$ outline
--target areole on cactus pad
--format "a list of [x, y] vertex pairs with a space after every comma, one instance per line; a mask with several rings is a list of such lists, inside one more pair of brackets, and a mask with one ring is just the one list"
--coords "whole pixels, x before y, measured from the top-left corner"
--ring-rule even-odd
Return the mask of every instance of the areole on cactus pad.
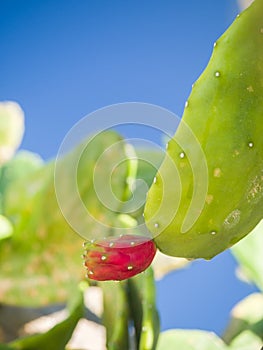
[[127, 279], [143, 271], [151, 264], [156, 252], [156, 247], [154, 243], [150, 238], [136, 235], [124, 235], [117, 237], [108, 237], [104, 239], [95, 241], [91, 241], [84, 243], [85, 253], [83, 256], [85, 265], [87, 269], [87, 277], [91, 279], [99, 281], [114, 280], [122, 280]]
[[236, 243], [253, 229], [263, 216], [263, 125], [263, 0], [255, 0], [249, 8], [239, 15], [230, 27], [214, 45], [214, 51], [208, 66], [194, 85], [190, 96], [185, 106], [184, 115], [173, 139], [168, 143], [166, 156], [148, 193], [144, 214], [147, 227], [153, 234], [156, 245], [164, 254], [181, 257], [209, 259]]

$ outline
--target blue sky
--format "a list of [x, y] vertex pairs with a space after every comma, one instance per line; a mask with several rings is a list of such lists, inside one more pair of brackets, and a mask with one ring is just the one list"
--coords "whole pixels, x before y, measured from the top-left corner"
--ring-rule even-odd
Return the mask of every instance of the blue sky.
[[[15, 0], [0, 0], [0, 100], [14, 100], [21, 104], [26, 116], [26, 132], [22, 147], [38, 153], [46, 159], [55, 156], [62, 140], [66, 133], [77, 121], [90, 112], [113, 103], [136, 101], [157, 104], [181, 115], [185, 101], [190, 92], [192, 84], [202, 72], [208, 61], [215, 41], [231, 23], [239, 11], [235, 0], [186, 0], [182, 1], [162, 0], [109, 1], [69, 0], [44, 1], [32, 0], [23, 1]], [[229, 312], [233, 304], [254, 289], [236, 280], [234, 273], [235, 263], [229, 252], [225, 252], [209, 262], [196, 262], [192, 268], [171, 274], [158, 284], [158, 304], [161, 309], [162, 329], [175, 327], [200, 328], [222, 332]]]
[[46, 158], [53, 157], [64, 135], [75, 122], [88, 113], [98, 108], [114, 103], [130, 101], [140, 101], [161, 105], [180, 115], [192, 84], [200, 74], [206, 65], [211, 53], [213, 43], [223, 32], [231, 22], [237, 13], [235, 0], [199, 1], [82, 1], [65, 0], [47, 1], [29, 0], [25, 1], [13, 0], [2, 0], [0, 7], [0, 72], [1, 76], [0, 89], [0, 98], [17, 100], [22, 106], [26, 114], [27, 128], [23, 146], [39, 153]]

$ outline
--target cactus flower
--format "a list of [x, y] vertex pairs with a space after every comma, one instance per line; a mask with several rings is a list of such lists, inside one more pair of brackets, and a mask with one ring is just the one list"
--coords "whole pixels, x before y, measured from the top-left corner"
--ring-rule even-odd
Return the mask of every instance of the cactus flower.
[[151, 264], [156, 252], [156, 247], [153, 241], [147, 237], [132, 235], [124, 235], [117, 237], [109, 237], [105, 239], [94, 241], [89, 241], [84, 244], [85, 249], [85, 253], [83, 256], [85, 262], [84, 263], [87, 269], [87, 277], [91, 279], [100, 281], [113, 280], [122, 280], [127, 279], [143, 271]]

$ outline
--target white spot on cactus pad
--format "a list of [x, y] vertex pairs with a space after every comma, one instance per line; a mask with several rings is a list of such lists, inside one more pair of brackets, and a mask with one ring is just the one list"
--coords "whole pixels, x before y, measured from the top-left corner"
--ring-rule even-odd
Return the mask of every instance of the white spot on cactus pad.
[[247, 91], [250, 92], [254, 92], [254, 90], [252, 86], [251, 85], [247, 87]]
[[157, 179], [158, 178], [154, 177], [153, 183], [156, 184], [157, 180]]
[[183, 152], [182, 151], [179, 155], [179, 156], [182, 160], [185, 156], [185, 153]]
[[249, 148], [252, 148], [254, 146], [253, 142], [249, 142], [248, 144]]
[[220, 77], [220, 75], [221, 75], [219, 71], [216, 71], [215, 73], [215, 77]]
[[156, 222], [154, 225], [155, 228], [158, 228], [159, 226], [158, 222], [157, 224]]
[[250, 183], [250, 185], [247, 194], [247, 199], [249, 203], [256, 203], [262, 198], [263, 194], [263, 170], [262, 173], [259, 175], [255, 176], [255, 177]]
[[187, 108], [189, 104], [189, 102], [187, 100], [185, 103], [185, 108]]
[[222, 172], [220, 168], [215, 168], [213, 174], [213, 176], [217, 178], [221, 177]]
[[224, 221], [223, 226], [228, 229], [232, 228], [236, 225], [237, 225], [240, 220], [241, 212], [239, 209], [236, 209], [230, 213], [226, 218]]
[[211, 231], [210, 234], [212, 235], [216, 235], [217, 232], [215, 231]]
[[207, 194], [206, 198], [206, 202], [207, 204], [211, 204], [214, 198], [213, 195], [209, 194]]

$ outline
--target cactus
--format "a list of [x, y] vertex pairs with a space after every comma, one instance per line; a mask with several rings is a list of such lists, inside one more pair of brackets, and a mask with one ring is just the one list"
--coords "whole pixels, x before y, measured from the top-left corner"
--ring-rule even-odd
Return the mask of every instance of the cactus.
[[[76, 288], [69, 301], [67, 307], [67, 311], [68, 315], [64, 320], [54, 326], [45, 333], [40, 333], [20, 338], [9, 343], [10, 349], [31, 350], [46, 350], [47, 348], [51, 350], [64, 350], [73, 333], [74, 330], [78, 322], [84, 315], [84, 308], [85, 310], [83, 294], [84, 288], [79, 284], [78, 288]], [[1, 343], [0, 348], [1, 350]]]
[[86, 252], [83, 256], [88, 271], [87, 276], [91, 279], [100, 281], [113, 280], [122, 280], [127, 279], [143, 271], [151, 264], [156, 252], [155, 243], [147, 237], [132, 235], [124, 235], [126, 236], [114, 237], [108, 237], [107, 239], [87, 242], [85, 244]]
[[102, 289], [103, 293], [103, 302], [104, 306], [102, 322], [106, 328], [106, 337], [107, 349], [112, 350], [120, 350], [129, 348], [129, 329], [128, 331], [129, 323], [129, 312], [128, 297], [126, 292], [127, 288], [127, 281], [119, 282], [121, 283], [110, 281], [106, 282], [100, 282], [99, 284]]
[[[61, 173], [59, 179], [60, 190], [65, 196], [63, 209], [69, 213], [72, 220], [68, 223], [64, 217], [56, 197], [56, 189], [54, 185], [54, 161], [45, 164], [35, 155], [28, 152], [21, 153], [1, 167], [2, 174], [0, 183], [1, 203], [3, 214], [13, 225], [14, 231], [10, 239], [1, 240], [0, 249], [0, 275], [1, 283], [6, 286], [1, 293], [1, 299], [8, 303], [13, 303], [23, 305], [38, 305], [65, 300], [76, 284], [84, 275], [84, 271], [80, 268], [83, 239], [78, 236], [74, 230], [76, 226], [82, 234], [97, 238], [112, 235], [117, 224], [120, 208], [116, 206], [111, 210], [104, 206], [96, 195], [93, 176], [96, 163], [106, 151], [105, 165], [96, 171], [97, 176], [101, 177], [114, 165], [119, 164], [120, 159], [127, 158], [124, 145], [121, 138], [116, 132], [108, 131], [98, 135], [89, 142], [82, 154], [78, 164], [77, 183], [78, 192], [74, 194], [72, 187], [74, 183], [74, 161], [78, 160], [82, 145], [78, 145], [71, 152], [60, 158], [59, 169]], [[111, 177], [111, 187], [114, 194], [121, 204], [127, 188], [126, 178], [129, 174], [129, 161], [116, 168]], [[83, 202], [92, 215], [85, 215], [80, 209]], [[10, 258], [10, 254], [13, 250], [17, 253]], [[72, 228], [69, 224], [73, 223], [77, 225]], [[66, 265], [69, 256], [70, 264]], [[59, 245], [64, 248], [58, 250]]]
[[20, 106], [16, 102], [10, 101], [6, 101], [4, 102], [0, 102], [0, 165], [2, 165], [12, 158], [15, 152], [21, 143], [24, 132], [24, 114]]
[[262, 273], [263, 269], [263, 262], [262, 258], [263, 254], [263, 234], [262, 236], [263, 228], [263, 219], [253, 230], [248, 236], [237, 244], [231, 249], [232, 253], [237, 260], [246, 279], [257, 286], [257, 288], [263, 291], [263, 277]]
[[152, 350], [156, 349], [156, 344], [158, 339], [160, 327], [159, 316], [156, 308], [155, 297], [155, 287], [153, 271], [150, 267], [144, 273], [124, 281], [120, 282], [109, 281], [105, 282], [97, 282], [103, 292], [104, 308], [102, 321], [106, 329], [107, 341], [107, 349], [128, 349]]
[[263, 110], [263, 0], [256, 0], [248, 9], [241, 13], [230, 27], [214, 45], [214, 51], [206, 69], [194, 85], [190, 96], [186, 104], [183, 117], [174, 137], [167, 145], [167, 153], [148, 194], [144, 213], [147, 226], [152, 233], [159, 249], [165, 254], [180, 257], [209, 259], [236, 243], [250, 232], [262, 218], [263, 206], [263, 140], [262, 136], [263, 126], [262, 122]]
[[262, 293], [253, 293], [248, 296], [244, 299], [237, 303], [231, 311], [231, 317], [228, 325], [224, 332], [223, 337], [224, 341], [229, 344], [237, 337], [245, 331], [251, 331], [257, 336], [262, 338], [263, 330], [263, 297]]
[[155, 349], [159, 334], [160, 330], [160, 321], [158, 312], [156, 308], [156, 290], [155, 286], [153, 269], [150, 266], [144, 273], [136, 276], [128, 280], [128, 284], [130, 297], [130, 308], [134, 323], [136, 336], [137, 349], [142, 350], [151, 350]]
[[[190, 350], [194, 350], [198, 349], [207, 350], [227, 350], [228, 348], [220, 338], [215, 334], [211, 332], [206, 331], [194, 330], [187, 330], [175, 329], [173, 330], [168, 330], [160, 334], [159, 340], [157, 346], [157, 350], [175, 349]], [[233, 350], [235, 348], [230, 348]]]

